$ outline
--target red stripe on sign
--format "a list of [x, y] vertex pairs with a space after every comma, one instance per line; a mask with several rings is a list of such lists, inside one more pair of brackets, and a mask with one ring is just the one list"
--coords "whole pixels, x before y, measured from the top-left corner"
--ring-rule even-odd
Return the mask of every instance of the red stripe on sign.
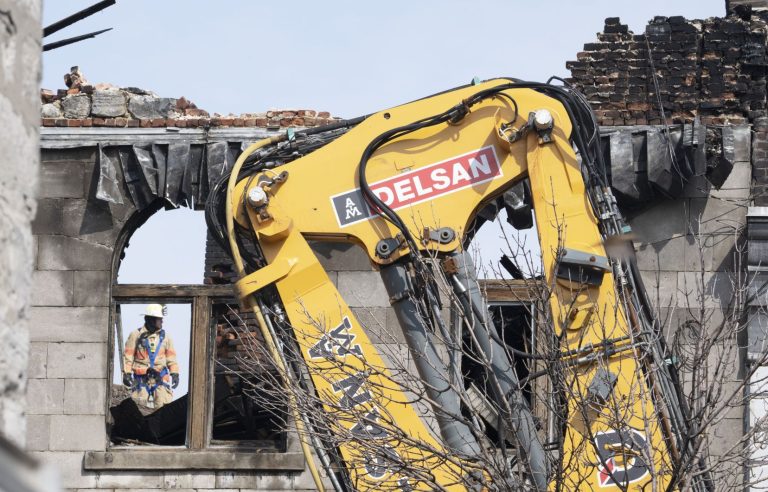
[[389, 208], [396, 209], [434, 198], [477, 184], [490, 180], [502, 175], [499, 163], [493, 147], [489, 146], [481, 149], [384, 180], [371, 185], [372, 190]]

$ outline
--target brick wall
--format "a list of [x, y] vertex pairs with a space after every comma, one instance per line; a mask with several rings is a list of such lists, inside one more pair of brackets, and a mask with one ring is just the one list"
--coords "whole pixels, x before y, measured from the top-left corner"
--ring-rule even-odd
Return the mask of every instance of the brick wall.
[[577, 59], [566, 64], [571, 71], [571, 81], [586, 95], [596, 114], [601, 125], [638, 125], [653, 124], [670, 123], [691, 122], [697, 117], [705, 124], [743, 123], [764, 115], [766, 110], [766, 90], [765, 69], [768, 64], [765, 53], [767, 12], [754, 12], [747, 15], [701, 20], [687, 20], [682, 17], [656, 17], [647, 26], [643, 34], [634, 34], [616, 18], [607, 18], [603, 32], [597, 34], [597, 40], [585, 44]]

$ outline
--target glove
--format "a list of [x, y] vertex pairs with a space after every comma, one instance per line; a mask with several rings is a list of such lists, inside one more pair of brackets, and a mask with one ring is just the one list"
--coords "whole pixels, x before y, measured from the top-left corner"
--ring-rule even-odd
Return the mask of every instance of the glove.
[[177, 373], [171, 373], [172, 383], [172, 388], [175, 389], [179, 384], [179, 374]]
[[129, 388], [133, 387], [133, 379], [131, 374], [129, 373], [124, 373], [122, 379], [123, 385]]

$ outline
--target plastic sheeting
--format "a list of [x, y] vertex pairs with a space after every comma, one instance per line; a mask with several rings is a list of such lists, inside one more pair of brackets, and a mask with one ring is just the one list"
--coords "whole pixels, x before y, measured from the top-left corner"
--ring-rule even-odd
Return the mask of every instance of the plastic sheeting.
[[96, 194], [96, 198], [114, 204], [124, 204], [123, 195], [121, 189], [121, 184], [123, 180], [119, 157], [116, 149], [113, 148], [105, 150], [100, 144], [98, 150], [98, 156], [99, 174]]
[[[680, 195], [693, 176], [704, 176], [709, 184], [717, 188], [726, 180], [736, 162], [748, 162], [750, 158], [750, 130], [748, 125], [715, 128], [696, 123], [672, 126], [668, 128], [643, 126], [639, 127], [604, 128], [602, 138], [608, 150], [606, 160], [610, 165], [611, 186], [621, 206], [635, 208], [643, 205], [659, 196], [673, 198]], [[717, 155], [715, 159], [711, 156], [714, 149]]]
[[166, 208], [176, 208], [180, 206], [199, 208], [204, 204], [213, 185], [227, 169], [231, 168], [235, 159], [241, 152], [242, 142], [216, 142], [204, 145], [176, 144], [154, 144], [127, 146], [99, 147], [98, 176], [96, 197], [106, 202], [116, 204], [132, 203], [137, 209], [142, 210], [159, 198], [163, 200]]

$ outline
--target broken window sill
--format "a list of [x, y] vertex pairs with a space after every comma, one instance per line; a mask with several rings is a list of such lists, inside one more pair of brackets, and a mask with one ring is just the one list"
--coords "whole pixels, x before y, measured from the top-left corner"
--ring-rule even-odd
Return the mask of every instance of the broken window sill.
[[252, 470], [275, 471], [304, 471], [305, 465], [303, 453], [291, 452], [250, 452], [227, 450], [190, 450], [182, 448], [167, 448], [154, 450], [116, 449], [108, 451], [90, 451], [85, 453], [84, 462], [84, 470], [150, 470], [154, 469], [171, 470]]

